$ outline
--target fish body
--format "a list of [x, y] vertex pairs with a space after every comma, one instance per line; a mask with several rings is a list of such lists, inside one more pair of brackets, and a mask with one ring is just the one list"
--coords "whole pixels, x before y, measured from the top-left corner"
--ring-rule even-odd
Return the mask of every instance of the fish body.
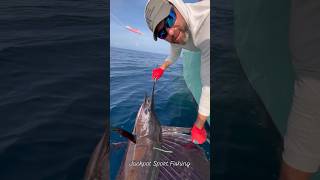
[[[199, 180], [210, 180], [210, 164], [205, 154], [203, 149], [199, 146], [191, 142], [190, 132], [190, 128], [163, 126], [162, 127], [154, 111], [154, 83], [151, 97], [145, 96], [144, 100], [138, 111], [134, 127], [132, 134], [126, 131], [115, 128], [117, 131], [129, 139], [127, 149], [116, 180], [178, 180], [182, 179]], [[109, 180], [109, 161], [108, 157], [109, 153], [109, 140], [107, 132], [106, 132], [96, 148], [87, 167], [85, 178], [85, 180]]]
[[158, 175], [158, 168], [153, 167], [153, 162], [159, 158], [160, 152], [154, 149], [161, 147], [161, 139], [162, 135], [161, 126], [153, 110], [153, 97], [145, 97], [143, 104], [141, 105], [137, 115], [134, 128], [133, 133], [136, 137], [136, 143], [129, 142], [125, 158], [121, 166], [119, 175], [117, 179], [122, 180], [132, 180], [155, 179]]
[[106, 131], [96, 147], [91, 157], [86, 169], [84, 180], [109, 180], [109, 140], [108, 131]]

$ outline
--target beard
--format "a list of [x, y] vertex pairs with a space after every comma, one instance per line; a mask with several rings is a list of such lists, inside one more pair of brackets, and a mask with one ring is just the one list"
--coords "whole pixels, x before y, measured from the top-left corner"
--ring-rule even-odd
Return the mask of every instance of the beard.
[[181, 34], [185, 37], [181, 37], [183, 38], [179, 41], [181, 42], [172, 42], [174, 43], [183, 45], [186, 44], [189, 39], [190, 35], [189, 31], [187, 31], [189, 30], [185, 28], [183, 29], [180, 27], [176, 27], [180, 33], [183, 33]]
[[189, 32], [190, 31], [186, 31], [184, 32], [185, 34], [185, 38], [184, 38], [182, 43], [183, 45], [186, 44], [186, 43], [189, 39], [189, 35], [190, 37]]

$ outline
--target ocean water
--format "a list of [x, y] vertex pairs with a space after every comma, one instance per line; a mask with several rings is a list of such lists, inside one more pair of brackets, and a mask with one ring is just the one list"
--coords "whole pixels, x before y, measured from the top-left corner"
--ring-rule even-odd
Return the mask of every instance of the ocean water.
[[[110, 127], [120, 127], [130, 132], [132, 132], [138, 110], [144, 98], [146, 92], [149, 96], [151, 93], [153, 85], [151, 75], [152, 69], [161, 64], [167, 55], [116, 48], [111, 47], [110, 52]], [[181, 59], [167, 69], [162, 78], [157, 81], [155, 89], [155, 111], [161, 124], [164, 125], [173, 126], [192, 127], [197, 115], [197, 105], [186, 85], [182, 75], [182, 61]], [[115, 179], [125, 152], [126, 146], [119, 148], [114, 148], [111, 144], [110, 161], [110, 178]], [[116, 133], [112, 132], [110, 137], [111, 143], [126, 142], [127, 140]], [[209, 145], [203, 146], [203, 147], [209, 157]]]
[[213, 179], [216, 180], [277, 180], [279, 171], [281, 154], [281, 137], [259, 97], [249, 82], [241, 66], [234, 43], [234, 16], [232, 0], [216, 0], [212, 7], [213, 21], [217, 23], [212, 28], [213, 33], [211, 37], [212, 41], [213, 67], [211, 70], [213, 92], [212, 97], [211, 113], [213, 117], [214, 137], [213, 137], [215, 157], [213, 161]]
[[[36, 0], [9, 0], [0, 2], [0, 180], [30, 179], [35, 180], [75, 180], [83, 178], [86, 165], [93, 150], [105, 130], [109, 100], [108, 83], [107, 85], [108, 34], [107, 1], [93, 0], [89, 1], [59, 0], [48, 1]], [[252, 179], [277, 179], [279, 160], [279, 138], [264, 108], [243, 73], [233, 45], [233, 16], [231, 0], [217, 0], [213, 4], [212, 13], [216, 24], [213, 29], [213, 86], [222, 88], [214, 88], [212, 111], [214, 131], [213, 143], [215, 155], [213, 161], [214, 166], [213, 176], [215, 180]], [[110, 103], [110, 124], [131, 131], [137, 111], [142, 101], [145, 92], [150, 93], [152, 88], [151, 77], [151, 69], [162, 62], [165, 55], [111, 48]], [[196, 106], [182, 79], [181, 73], [182, 69], [181, 62], [168, 70], [156, 87], [156, 111], [162, 124], [177, 126], [191, 126], [196, 115]], [[111, 152], [111, 177], [115, 177], [124, 153], [124, 147]], [[115, 133], [111, 133], [111, 143], [127, 141]]]
[[0, 180], [17, 180], [21, 179], [36, 180], [72, 180], [83, 179], [85, 168], [93, 149], [105, 130], [108, 97], [107, 84], [107, 38], [108, 20], [106, 10], [107, 1], [97, 0], [86, 1], [60, 0], [46, 1], [38, 0], [9, 0], [0, 2], [0, 156]]

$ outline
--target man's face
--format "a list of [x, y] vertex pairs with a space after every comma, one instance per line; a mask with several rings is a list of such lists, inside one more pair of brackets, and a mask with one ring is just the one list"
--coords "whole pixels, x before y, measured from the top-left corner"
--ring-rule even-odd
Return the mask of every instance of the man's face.
[[[165, 39], [163, 39], [171, 43], [180, 44], [185, 44], [187, 40], [188, 36], [188, 30], [187, 25], [184, 19], [177, 9], [174, 7], [173, 7], [176, 15], [176, 19], [174, 25], [171, 27], [170, 28], [166, 27], [167, 35]], [[163, 19], [157, 26], [156, 28], [156, 32], [158, 32], [165, 27], [165, 23]]]

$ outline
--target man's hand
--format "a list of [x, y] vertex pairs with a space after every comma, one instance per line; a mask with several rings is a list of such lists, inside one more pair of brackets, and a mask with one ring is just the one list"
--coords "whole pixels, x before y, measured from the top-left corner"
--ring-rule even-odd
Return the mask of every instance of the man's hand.
[[160, 66], [160, 68], [156, 68], [152, 70], [152, 79], [156, 79], [157, 80], [163, 75], [164, 71], [164, 68], [163, 70]]
[[204, 127], [205, 122], [207, 118], [208, 117], [200, 114], [199, 113], [196, 122], [194, 124], [193, 128], [191, 130], [191, 134], [192, 142], [198, 144], [202, 144], [206, 141], [207, 135], [206, 131]]
[[192, 142], [196, 144], [202, 144], [206, 141], [207, 135], [206, 131], [204, 127], [200, 129], [199, 129], [195, 124], [191, 130], [191, 134]]
[[172, 63], [173, 62], [169, 60], [165, 60], [163, 64], [158, 68], [153, 69], [152, 72], [152, 79], [156, 79], [157, 81], [161, 76], [162, 78], [162, 76], [164, 72]]

